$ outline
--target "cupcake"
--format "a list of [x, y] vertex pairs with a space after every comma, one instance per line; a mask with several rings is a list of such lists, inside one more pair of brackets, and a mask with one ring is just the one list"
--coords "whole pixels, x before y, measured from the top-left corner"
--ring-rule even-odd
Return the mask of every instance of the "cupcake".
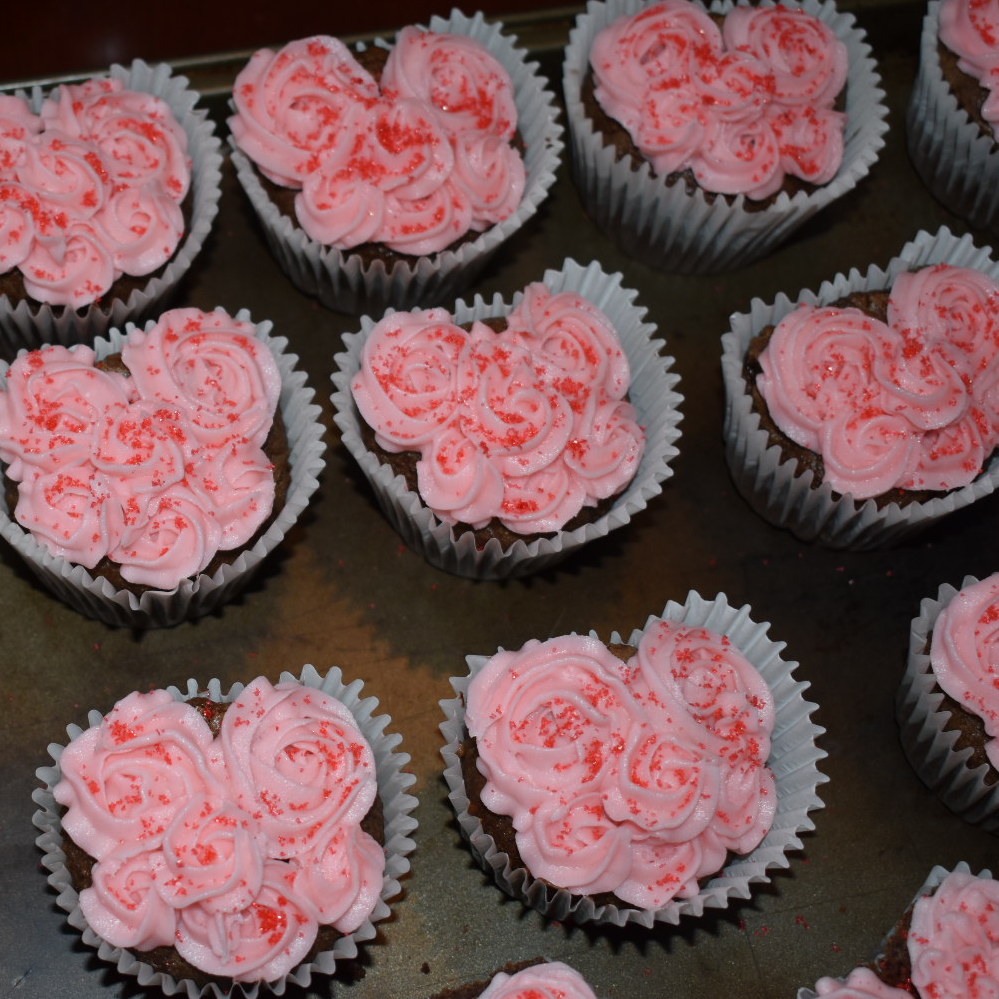
[[121, 627], [167, 626], [205, 614], [238, 592], [299, 516], [317, 485], [324, 447], [318, 409], [285, 339], [270, 336], [270, 323], [253, 324], [245, 310], [232, 317], [222, 310], [176, 309], [140, 330], [132, 325], [91, 346], [52, 346], [23, 353], [2, 371], [4, 391], [0, 393], [0, 457], [6, 489], [0, 505], [0, 532], [48, 588], [82, 613]]
[[358, 944], [375, 937], [375, 923], [391, 915], [387, 903], [400, 894], [399, 877], [408, 872], [416, 799], [404, 792], [416, 779], [403, 770], [410, 757], [396, 750], [400, 737], [385, 734], [387, 716], [375, 716], [376, 698], [360, 698], [361, 682], [345, 685], [337, 668], [322, 676], [308, 665], [297, 678], [285, 672], [276, 685], [262, 677], [223, 693], [219, 681], [127, 695], [104, 716], [91, 711], [87, 730], [70, 725], [68, 745], [51, 747], [55, 765], [39, 768], [35, 820], [50, 884], [84, 941], [121, 972], [170, 994], [222, 997], [238, 987], [252, 999], [264, 985], [280, 996], [288, 984], [308, 987], [313, 973], [331, 974], [338, 963], [358, 956]]
[[378, 312], [450, 300], [471, 284], [493, 253], [537, 211], [554, 179], [563, 143], [552, 96], [538, 70], [498, 25], [453, 11], [449, 18], [432, 17], [429, 28], [402, 28], [390, 50], [378, 44], [354, 53], [338, 40], [322, 35], [295, 41], [276, 53], [261, 49], [235, 80], [231, 125], [236, 173], [260, 219], [273, 252], [296, 286], [342, 312]]
[[750, 897], [750, 884], [769, 880], [768, 868], [788, 866], [787, 851], [802, 847], [797, 833], [813, 827], [807, 812], [822, 805], [815, 791], [824, 778], [815, 765], [825, 755], [814, 743], [822, 731], [809, 720], [815, 706], [804, 700], [805, 684], [792, 679], [796, 665], [778, 657], [783, 646], [766, 638], [767, 626], [753, 623], [746, 608], [731, 608], [723, 594], [709, 602], [692, 592], [683, 606], [673, 603], [625, 641], [615, 633], [606, 646], [595, 633], [528, 642], [521, 650], [467, 658], [469, 675], [451, 680], [457, 697], [442, 702], [445, 772], [449, 796], [474, 856], [504, 891], [555, 920], [652, 926]]
[[534, 962], [526, 967], [510, 967], [493, 975], [489, 982], [477, 982], [445, 991], [434, 996], [433, 999], [596, 999], [594, 992], [584, 978], [574, 969], [562, 962]]
[[881, 952], [871, 964], [853, 970], [845, 980], [822, 978], [813, 989], [799, 989], [798, 999], [902, 999], [913, 996], [919, 999], [968, 999], [989, 994], [999, 976], [999, 925], [999, 884], [987, 870], [975, 877], [963, 861], [951, 871], [935, 866], [918, 895], [883, 942]]
[[10, 360], [20, 347], [86, 342], [149, 314], [186, 273], [208, 234], [218, 209], [222, 162], [220, 142], [205, 110], [197, 107], [198, 95], [166, 65], [148, 65], [138, 60], [127, 67], [113, 65], [108, 76], [60, 86], [47, 95], [37, 86], [31, 93], [0, 97], [0, 352]]
[[[333, 402], [343, 442], [373, 485], [382, 508], [408, 545], [436, 566], [466, 577], [496, 579], [523, 575], [547, 567], [585, 543], [623, 525], [660, 490], [676, 451], [681, 396], [673, 390], [679, 378], [671, 373], [672, 358], [659, 355], [663, 344], [617, 276], [567, 260], [560, 272], [551, 271], [508, 303], [475, 299], [471, 306], [459, 301], [454, 308], [388, 314], [378, 323], [364, 316], [360, 332], [343, 336], [347, 352], [336, 355]], [[510, 379], [509, 356], [518, 364], [516, 379]], [[478, 405], [490, 385], [490, 405]], [[417, 366], [415, 375], [404, 374], [411, 363]]]
[[[706, 8], [690, 0], [669, 0], [649, 6], [638, 0], [592, 0], [577, 18], [564, 56], [563, 82], [571, 141], [571, 168], [586, 209], [597, 225], [631, 255], [656, 267], [687, 273], [715, 272], [740, 267], [768, 253], [815, 213], [854, 187], [869, 171], [885, 141], [887, 107], [865, 35], [850, 14], [839, 13], [832, 2], [737, 7], [717, 2]], [[684, 58], [689, 63], [681, 87], [671, 70]], [[801, 51], [820, 54], [817, 64], [800, 60]]]
[[995, 129], [999, 114], [996, 88], [999, 83], [999, 55], [996, 10], [988, 5], [961, 0], [930, 0], [923, 22], [918, 73], [911, 96], [906, 121], [909, 156], [924, 183], [943, 205], [975, 226], [999, 234], [999, 157]]
[[896, 711], [903, 748], [918, 776], [956, 814], [993, 832], [999, 831], [999, 746], [996, 741], [999, 700], [995, 683], [996, 663], [992, 622], [999, 616], [999, 573], [982, 580], [966, 576], [959, 589], [942, 584], [935, 598], [925, 598], [911, 626], [906, 669], [896, 697]]
[[[966, 237], [959, 239], [943, 228], [935, 235], [920, 233], [884, 270], [872, 265], [864, 276], [854, 270], [822, 284], [818, 292], [801, 291], [794, 302], [782, 295], [770, 305], [754, 299], [749, 312], [731, 316], [731, 330], [724, 335], [722, 367], [726, 393], [726, 455], [736, 487], [769, 522], [831, 547], [863, 549], [888, 545], [993, 491], [999, 474], [994, 452], [999, 424], [992, 387], [999, 365], [995, 353], [999, 314], [999, 268]], [[821, 372], [821, 392], [809, 382], [832, 357], [836, 376]]]

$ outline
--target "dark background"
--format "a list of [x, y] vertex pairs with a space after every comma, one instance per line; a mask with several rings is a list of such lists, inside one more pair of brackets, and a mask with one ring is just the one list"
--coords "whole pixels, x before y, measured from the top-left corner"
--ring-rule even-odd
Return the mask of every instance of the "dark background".
[[455, 5], [469, 13], [479, 10], [501, 18], [507, 13], [539, 11], [543, 6], [534, 0], [488, 0], [464, 6], [445, 0], [375, 0], [371, 2], [338, 2], [334, 0], [297, 0], [293, 2], [203, 3], [187, 0], [151, 4], [129, 0], [80, 0], [34, 3], [23, 0], [0, 1], [0, 84], [104, 69], [113, 62], [176, 60], [273, 45], [320, 32], [340, 37], [395, 29], [409, 23], [423, 23], [433, 14], [446, 15]]

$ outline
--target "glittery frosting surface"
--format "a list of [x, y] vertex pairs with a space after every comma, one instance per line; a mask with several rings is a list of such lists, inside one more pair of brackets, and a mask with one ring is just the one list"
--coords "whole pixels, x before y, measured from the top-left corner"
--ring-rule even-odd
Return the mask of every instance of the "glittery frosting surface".
[[657, 174], [665, 175], [688, 169], [705, 191], [763, 199], [778, 191], [788, 175], [816, 184], [826, 184], [837, 174], [843, 156], [846, 116], [834, 107], [847, 78], [848, 60], [845, 46], [823, 22], [798, 8], [737, 6], [725, 16], [722, 26], [691, 0], [664, 0], [635, 14], [616, 19], [596, 37], [590, 56], [597, 100], [609, 116], [620, 122]]
[[482, 44], [466, 36], [432, 32], [409, 26], [398, 34], [379, 81], [361, 66], [344, 43], [326, 35], [293, 41], [277, 52], [267, 49], [257, 51], [235, 81], [233, 100], [237, 111], [229, 121], [235, 141], [271, 181], [297, 190], [295, 214], [305, 232], [320, 243], [348, 249], [369, 241], [412, 256], [439, 252], [469, 232], [478, 232], [510, 216], [521, 202], [526, 177], [523, 159], [513, 144], [518, 119], [510, 75]]
[[596, 999], [592, 989], [578, 972], [562, 962], [547, 962], [522, 969], [512, 975], [502, 971], [495, 975], [479, 999]]
[[962, 588], [942, 610], [933, 624], [930, 654], [933, 673], [940, 687], [967, 711], [982, 718], [988, 739], [985, 752], [993, 766], [999, 768], [999, 747], [995, 741], [999, 731], [999, 573]]
[[886, 323], [856, 308], [800, 305], [780, 321], [759, 360], [763, 371], [756, 382], [776, 423], [792, 441], [823, 456], [826, 480], [834, 490], [863, 499], [896, 488], [942, 491], [962, 487], [977, 477], [999, 441], [999, 286], [981, 271], [941, 264], [898, 275], [891, 288]]
[[770, 689], [752, 664], [722, 635], [660, 619], [649, 624], [626, 664], [594, 637], [570, 636], [529, 642], [517, 652], [499, 651], [470, 679], [465, 719], [469, 735], [476, 740], [480, 770], [486, 779], [481, 800], [493, 813], [512, 816], [519, 852], [532, 875], [578, 895], [611, 892], [625, 903], [649, 910], [698, 893], [698, 880], [723, 868], [729, 851], [742, 854], [752, 851], [767, 833], [778, 805], [773, 774], [767, 765], [775, 711]]
[[204, 569], [216, 553], [245, 545], [271, 512], [275, 491], [272, 467], [263, 450], [280, 395], [280, 374], [270, 348], [257, 337], [255, 327], [218, 310], [177, 309], [166, 313], [147, 331], [132, 330], [120, 353], [129, 374], [98, 368], [93, 348], [52, 346], [21, 354], [9, 368], [0, 393], [0, 459], [7, 464], [5, 474], [19, 485], [14, 519], [55, 555], [92, 569], [105, 557], [118, 564], [124, 580], [165, 590]]
[[544, 284], [531, 284], [507, 319], [507, 329], [498, 334], [478, 321], [465, 331], [445, 309], [390, 313], [371, 330], [364, 345], [361, 369], [350, 387], [363, 419], [375, 430], [377, 443], [388, 452], [419, 451], [417, 472], [420, 496], [442, 521], [482, 526], [495, 517], [512, 530], [524, 534], [558, 530], [584, 506], [615, 495], [634, 476], [644, 448], [644, 433], [626, 396], [630, 378], [629, 362], [608, 319], [594, 304], [575, 292], [552, 293]]
[[959, 69], [976, 79], [987, 92], [981, 111], [983, 118], [993, 126], [999, 124], [999, 2], [995, 0], [942, 0], [939, 13], [939, 36], [944, 45], [959, 57]]
[[911, 992], [885, 984], [872, 970], [865, 968], [856, 968], [843, 980], [827, 977], [821, 978], [816, 984], [816, 994], [823, 999], [910, 999]]
[[164, 100], [150, 94], [127, 90], [118, 79], [94, 79], [78, 85], [62, 85], [34, 114], [24, 97], [0, 95], [0, 274], [19, 269], [26, 293], [37, 301], [74, 308], [86, 307], [104, 295], [122, 274], [142, 276], [152, 273], [173, 256], [185, 229], [181, 206], [191, 180], [186, 134]]
[[914, 907], [907, 943], [912, 968], [911, 979], [919, 996], [934, 999], [985, 999], [999, 993], [999, 882], [989, 877], [979, 877], [959, 871], [949, 873], [931, 893], [918, 899]]
[[377, 794], [374, 756], [348, 709], [332, 696], [291, 681], [275, 685], [258, 677], [227, 707], [216, 738], [199, 710], [163, 690], [131, 694], [118, 702], [99, 724], [84, 731], [65, 748], [60, 759], [61, 776], [53, 795], [65, 808], [62, 830], [95, 859], [91, 886], [80, 892], [80, 905], [90, 927], [112, 945], [142, 951], [168, 945], [201, 971], [248, 982], [279, 979], [305, 958], [322, 923], [349, 934], [367, 919], [379, 898], [385, 862], [381, 846], [359, 827]]

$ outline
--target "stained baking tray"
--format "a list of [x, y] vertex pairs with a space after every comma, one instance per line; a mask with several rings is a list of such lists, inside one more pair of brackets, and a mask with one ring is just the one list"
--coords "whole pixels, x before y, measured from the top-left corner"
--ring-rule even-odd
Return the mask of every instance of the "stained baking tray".
[[[356, 966], [291, 997], [339, 995], [363, 999], [419, 999], [515, 960], [543, 956], [573, 963], [605, 999], [738, 995], [747, 999], [786, 999], [822, 974], [841, 974], [869, 956], [934, 864], [996, 867], [996, 839], [953, 816], [922, 786], [903, 757], [892, 712], [911, 619], [940, 584], [999, 570], [996, 496], [958, 513], [904, 546], [885, 552], [843, 553], [805, 544], [758, 518], [732, 489], [723, 454], [720, 342], [729, 314], [760, 298], [813, 286], [842, 270], [884, 262], [920, 229], [970, 230], [931, 199], [906, 159], [903, 114], [915, 72], [922, 4], [902, 2], [857, 7], [878, 61], [891, 111], [887, 145], [869, 177], [769, 258], [733, 274], [683, 278], [660, 273], [622, 254], [586, 219], [565, 168], [541, 213], [500, 252], [478, 286], [483, 294], [510, 294], [569, 257], [623, 273], [674, 355], [685, 401], [679, 457], [662, 495], [629, 525], [538, 577], [505, 583], [474, 583], [433, 569], [400, 543], [341, 445], [328, 406], [333, 355], [357, 319], [330, 311], [295, 290], [273, 260], [227, 163], [220, 214], [206, 247], [173, 303], [248, 310], [289, 338], [324, 406], [329, 442], [328, 467], [308, 513], [245, 595], [213, 617], [165, 631], [118, 631], [82, 617], [43, 592], [6, 547], [0, 553], [3, 719], [0, 740], [0, 995], [52, 999], [142, 996], [146, 991], [101, 962], [70, 927], [45, 882], [31, 822], [35, 768], [49, 762], [46, 746], [65, 739], [65, 727], [133, 690], [219, 677], [224, 682], [337, 665], [379, 699], [412, 759], [420, 827], [404, 894]], [[691, 590], [750, 606], [811, 686], [829, 780], [802, 849], [747, 901], [672, 928], [603, 930], [551, 923], [501, 894], [473, 862], [457, 831], [440, 774], [439, 700], [452, 694], [447, 677], [465, 671], [464, 657], [570, 631], [627, 632]], [[560, 53], [572, 19], [563, 10], [511, 23], [559, 89]], [[244, 56], [238, 53], [180, 64], [221, 123], [226, 117], [226, 94]]]

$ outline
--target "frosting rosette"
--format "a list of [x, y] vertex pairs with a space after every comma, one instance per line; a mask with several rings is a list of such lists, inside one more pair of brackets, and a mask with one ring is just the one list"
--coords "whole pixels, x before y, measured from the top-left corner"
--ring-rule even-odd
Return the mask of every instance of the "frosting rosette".
[[149, 849], [158, 848], [171, 821], [190, 798], [216, 788], [221, 776], [212, 749], [212, 735], [205, 720], [191, 706], [174, 700], [165, 690], [148, 694], [134, 693], [119, 701], [99, 725], [91, 727], [68, 747], [61, 758], [62, 779], [54, 790], [55, 799], [67, 809], [62, 826], [78, 845], [100, 861], [125, 842]]
[[576, 970], [561, 962], [545, 962], [511, 973], [497, 972], [478, 999], [597, 999], [586, 981]]
[[468, 36], [408, 27], [401, 30], [386, 58], [377, 81], [341, 41], [324, 35], [291, 42], [278, 52], [258, 51], [236, 79], [230, 125], [235, 143], [271, 182], [301, 191], [295, 198], [296, 219], [308, 236], [322, 244], [346, 250], [364, 243], [379, 243], [396, 252], [416, 256], [438, 253], [470, 232], [478, 232], [513, 215], [521, 202], [526, 178], [522, 155], [512, 142], [518, 126], [511, 75], [484, 45]]
[[365, 339], [361, 367], [349, 386], [358, 410], [385, 452], [414, 452], [417, 486], [422, 499], [442, 522], [482, 527], [494, 519], [519, 535], [559, 530], [583, 509], [620, 492], [631, 479], [642, 457], [645, 437], [634, 410], [625, 398], [631, 376], [628, 361], [609, 319], [596, 305], [574, 292], [554, 293], [541, 282], [529, 286], [498, 332], [480, 320], [463, 330], [444, 309], [388, 314], [374, 326]]
[[843, 159], [845, 116], [833, 110], [846, 83], [848, 66], [847, 47], [821, 19], [799, 8], [737, 6], [726, 14], [720, 25], [691, 0], [663, 0], [636, 13], [614, 19], [596, 35], [589, 55], [596, 99], [606, 114], [625, 128], [641, 155], [663, 176], [689, 170], [704, 191], [762, 200], [779, 191], [788, 176], [818, 185], [834, 178]]
[[38, 114], [26, 119], [18, 105], [0, 105], [0, 236], [4, 237], [0, 260], [2, 271], [20, 270], [26, 293], [38, 302], [81, 309], [100, 299], [121, 275], [144, 276], [154, 272], [174, 256], [185, 230], [181, 205], [191, 186], [191, 165], [187, 135], [164, 99], [127, 89], [117, 77], [64, 86], [42, 101]]
[[835, 491], [864, 499], [896, 489], [946, 491], [967, 485], [979, 475], [999, 440], [999, 415], [995, 387], [999, 362], [999, 285], [979, 270], [938, 263], [911, 273], [900, 273], [889, 290], [885, 323], [854, 307], [800, 305], [777, 323], [759, 359], [761, 371], [755, 382], [774, 421], [787, 438], [823, 456], [824, 477]]
[[332, 925], [342, 934], [352, 934], [370, 919], [381, 901], [387, 866], [384, 848], [362, 825], [378, 793], [373, 750], [351, 708], [328, 690], [286, 678], [274, 685], [261, 676], [223, 703], [191, 690], [192, 704], [168, 690], [130, 694], [63, 748], [53, 796], [65, 809], [61, 831], [94, 861], [79, 893], [79, 905], [88, 925], [113, 946], [145, 952], [166, 946], [202, 973], [243, 983], [270, 982], [283, 978], [312, 952], [320, 925]]
[[920, 994], [949, 999], [994, 994], [999, 990], [999, 883], [987, 876], [977, 877], [962, 870], [951, 871], [930, 893], [916, 899], [907, 941], [911, 965], [911, 981]]
[[98, 366], [93, 348], [53, 346], [21, 354], [9, 368], [0, 397], [0, 459], [6, 463], [5, 475], [19, 486], [14, 518], [53, 554], [94, 570], [105, 557], [117, 565], [125, 582], [167, 591], [205, 570], [217, 553], [246, 545], [272, 513], [276, 491], [272, 466], [262, 447], [272, 427], [282, 382], [271, 348], [258, 337], [253, 323], [234, 319], [224, 312], [181, 309], [166, 313], [144, 330], [130, 329], [120, 351], [127, 372]]
[[357, 62], [344, 43], [330, 36], [313, 36], [288, 43], [278, 52], [264, 48], [253, 54], [233, 85], [233, 100], [236, 111], [228, 123], [238, 143], [268, 177], [277, 183], [297, 189], [314, 169], [320, 155], [329, 153], [338, 158], [354, 140], [354, 132], [346, 126], [353, 122], [357, 108], [378, 99], [378, 84]]
[[621, 647], [616, 653], [594, 637], [564, 636], [543, 642], [530, 641], [517, 652], [499, 651], [471, 675], [465, 694], [464, 721], [484, 783], [480, 802], [495, 815], [510, 816], [521, 861], [534, 877], [576, 895], [613, 894], [620, 902], [652, 910], [699, 892], [698, 879], [720, 870], [729, 850], [748, 854], [763, 840], [775, 818], [777, 797], [773, 774], [767, 765], [775, 719], [774, 696], [756, 668], [722, 635], [660, 619], [650, 623], [637, 647]]
[[374, 430], [379, 446], [391, 451], [419, 448], [432, 439], [435, 432], [450, 422], [457, 406], [457, 380], [458, 364], [469, 334], [456, 325], [445, 309], [409, 313], [393, 313], [378, 324], [378, 336], [372, 335], [364, 342], [362, 367], [367, 376], [354, 381], [353, 396], [363, 417]]
[[262, 678], [252, 682], [225, 714], [220, 735], [230, 785], [236, 800], [245, 810], [257, 816], [262, 835], [266, 838], [272, 856], [282, 859], [302, 854], [323, 829], [342, 823], [358, 825], [375, 798], [374, 759], [350, 712], [334, 698], [323, 698], [295, 683], [275, 687]]
[[999, 768], [999, 746], [995, 743], [999, 730], [999, 601], [999, 575], [993, 575], [962, 588], [942, 610], [933, 626], [930, 651], [930, 660], [934, 676], [941, 689], [963, 708], [981, 719], [988, 739], [985, 746], [986, 753], [993, 767]]

